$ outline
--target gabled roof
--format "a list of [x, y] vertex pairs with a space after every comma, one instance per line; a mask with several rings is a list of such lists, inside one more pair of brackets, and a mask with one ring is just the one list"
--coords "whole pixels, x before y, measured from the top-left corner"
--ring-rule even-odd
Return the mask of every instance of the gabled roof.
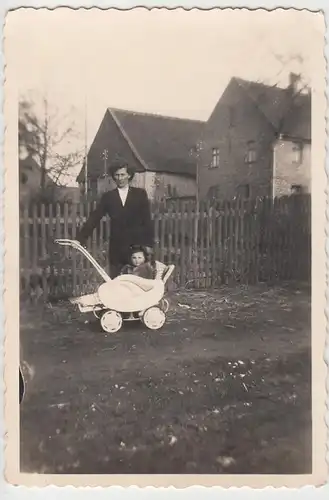
[[144, 166], [146, 170], [159, 172], [176, 173], [195, 177], [196, 167], [190, 153], [199, 138], [204, 122], [197, 120], [185, 119], [153, 114], [136, 112], [114, 108], [108, 110], [119, 127], [138, 159]]
[[269, 121], [277, 132], [285, 136], [307, 140], [311, 140], [311, 94], [298, 92], [293, 94], [290, 88], [282, 88], [275, 86], [271, 86], [261, 83], [248, 81], [235, 77], [234, 79], [238, 84], [249, 96], [268, 121]]

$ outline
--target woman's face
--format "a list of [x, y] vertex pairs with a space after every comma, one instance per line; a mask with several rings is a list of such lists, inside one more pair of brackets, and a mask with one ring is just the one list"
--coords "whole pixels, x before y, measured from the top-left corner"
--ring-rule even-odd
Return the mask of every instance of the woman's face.
[[129, 175], [126, 167], [121, 167], [123, 168], [119, 168], [114, 174], [113, 177], [116, 184], [118, 188], [123, 188], [127, 186], [129, 182]]
[[138, 266], [144, 263], [145, 261], [144, 253], [142, 252], [136, 252], [131, 256], [132, 265], [137, 267]]

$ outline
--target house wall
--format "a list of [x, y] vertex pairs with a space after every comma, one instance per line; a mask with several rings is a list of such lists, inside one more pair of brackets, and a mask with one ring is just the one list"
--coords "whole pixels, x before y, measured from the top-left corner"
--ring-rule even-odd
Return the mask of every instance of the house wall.
[[[274, 138], [274, 130], [257, 106], [249, 97], [236, 81], [232, 80], [226, 89], [205, 126], [202, 141], [202, 150], [200, 156], [200, 198], [206, 198], [209, 188], [217, 187], [216, 196], [220, 198], [230, 198], [236, 196], [240, 185], [249, 184], [250, 188], [250, 196], [263, 196], [270, 195], [272, 188], [272, 142]], [[245, 163], [245, 156], [247, 152], [248, 141], [255, 141], [257, 160], [250, 164]], [[218, 167], [211, 167], [212, 155], [212, 148], [219, 148], [220, 158]]]
[[194, 179], [189, 177], [175, 174], [151, 172], [136, 174], [134, 181], [134, 185], [145, 188], [150, 200], [159, 200], [173, 196], [182, 197], [195, 195], [196, 189], [196, 183]]
[[157, 174], [157, 183], [156, 198], [171, 197], [178, 197], [195, 196], [196, 192], [196, 180], [191, 177], [179, 175], [165, 173], [163, 174]]
[[296, 154], [293, 149], [294, 147], [294, 142], [290, 140], [277, 140], [274, 146], [273, 185], [273, 193], [274, 197], [278, 197], [291, 194], [291, 185], [301, 185], [306, 193], [311, 193], [311, 145], [307, 143], [303, 144], [302, 162], [296, 162]]
[[[160, 200], [167, 197], [174, 196], [180, 197], [187, 196], [193, 196], [196, 192], [196, 183], [194, 179], [189, 177], [175, 174], [151, 172], [137, 172], [132, 182], [132, 186], [139, 187], [146, 189], [148, 196], [150, 200]], [[113, 180], [109, 177], [97, 180], [98, 195], [115, 187]]]

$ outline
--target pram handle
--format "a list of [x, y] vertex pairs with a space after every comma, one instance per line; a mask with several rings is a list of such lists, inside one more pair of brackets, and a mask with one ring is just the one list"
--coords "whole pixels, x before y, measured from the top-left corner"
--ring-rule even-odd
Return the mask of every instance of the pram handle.
[[165, 285], [169, 278], [172, 274], [175, 268], [176, 267], [172, 264], [168, 266], [167, 267], [164, 276], [162, 277], [162, 281], [163, 281]]
[[92, 256], [88, 251], [88, 250], [81, 245], [77, 240], [63, 239], [56, 239], [55, 242], [56, 243], [63, 246], [68, 246], [75, 249], [80, 251], [91, 263], [95, 268], [104, 280], [106, 282], [111, 281], [111, 279], [108, 275], [104, 270]]

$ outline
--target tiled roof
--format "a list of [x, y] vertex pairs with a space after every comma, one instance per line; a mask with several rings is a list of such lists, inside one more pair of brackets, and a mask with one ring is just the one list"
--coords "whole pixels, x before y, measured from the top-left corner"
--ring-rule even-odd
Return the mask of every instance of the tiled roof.
[[195, 176], [195, 163], [191, 155], [191, 150], [199, 139], [202, 128], [204, 122], [195, 120], [170, 117], [161, 115], [142, 113], [112, 108], [108, 110], [120, 125], [138, 154], [143, 161], [147, 170], [153, 171], [184, 174], [191, 176]]
[[261, 83], [248, 81], [238, 78], [234, 78], [237, 83], [246, 91], [255, 104], [273, 126], [278, 133], [291, 137], [307, 140], [311, 140], [311, 95], [308, 93], [300, 93], [292, 94], [290, 88], [282, 88], [275, 86], [269, 86]]

